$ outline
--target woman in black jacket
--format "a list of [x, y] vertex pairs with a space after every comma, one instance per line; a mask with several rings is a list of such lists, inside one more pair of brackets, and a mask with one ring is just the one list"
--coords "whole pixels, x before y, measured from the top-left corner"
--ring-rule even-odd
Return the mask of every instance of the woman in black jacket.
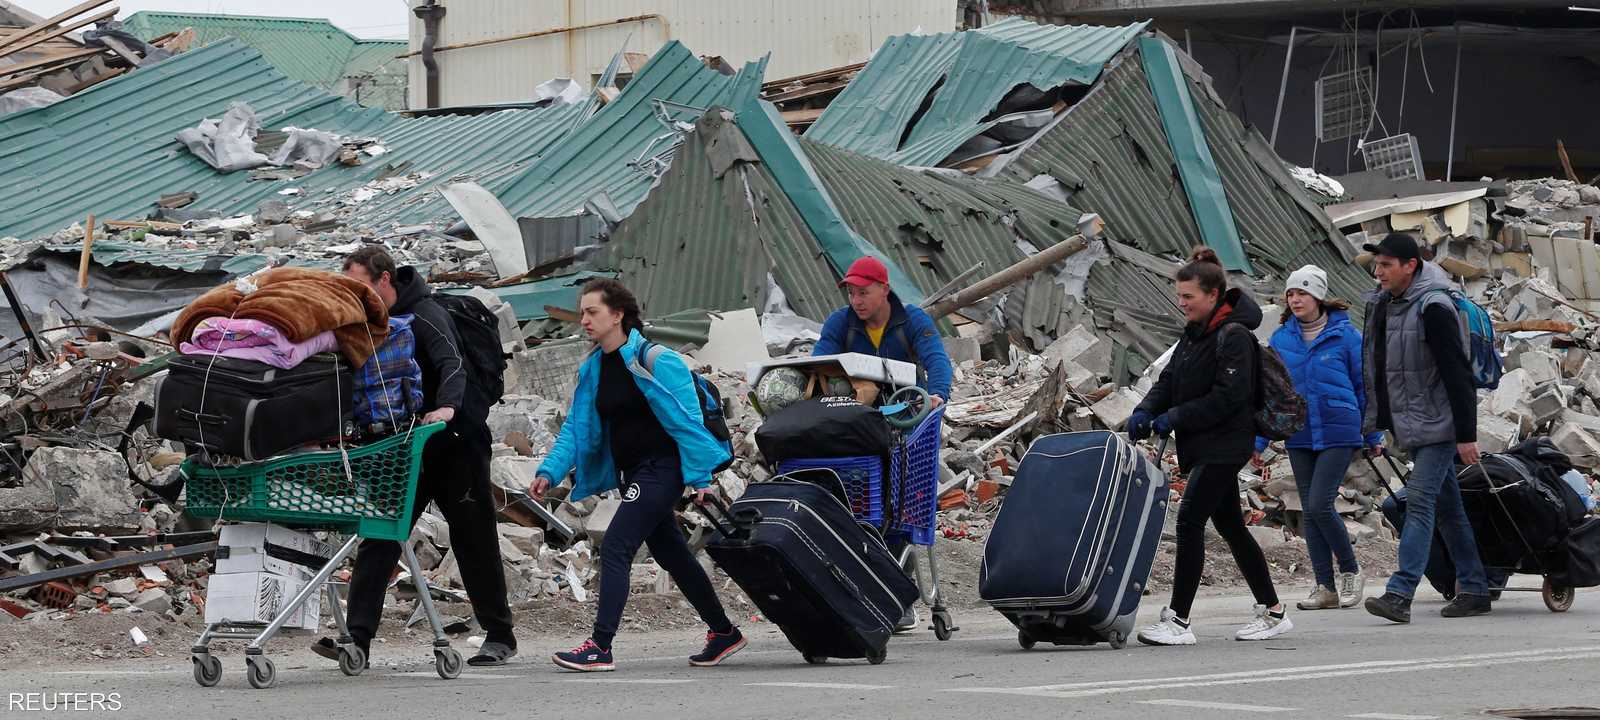
[[1277, 597], [1263, 552], [1246, 528], [1240, 505], [1238, 474], [1254, 452], [1253, 402], [1260, 348], [1253, 332], [1263, 319], [1260, 307], [1239, 289], [1229, 289], [1224, 271], [1213, 250], [1200, 246], [1176, 275], [1176, 298], [1187, 322], [1183, 335], [1155, 385], [1127, 423], [1132, 440], [1176, 432], [1179, 467], [1188, 477], [1177, 520], [1177, 548], [1172, 599], [1158, 623], [1140, 631], [1137, 639], [1149, 645], [1191, 645], [1196, 643], [1188, 618], [1204, 565], [1205, 523], [1209, 519], [1228, 544], [1257, 601], [1255, 619], [1235, 633], [1236, 640], [1266, 640], [1293, 629]]

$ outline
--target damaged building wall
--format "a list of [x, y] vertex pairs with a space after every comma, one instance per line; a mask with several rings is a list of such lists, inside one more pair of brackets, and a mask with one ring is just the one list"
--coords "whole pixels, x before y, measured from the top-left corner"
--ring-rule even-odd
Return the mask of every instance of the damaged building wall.
[[[590, 86], [619, 51], [651, 55], [672, 41], [680, 41], [705, 54], [719, 56], [736, 65], [772, 52], [774, 76], [787, 77], [866, 60], [890, 36], [922, 28], [933, 33], [956, 27], [956, 7], [948, 0], [896, 0], [890, 3], [829, 0], [799, 4], [693, 0], [576, 0], [560, 3], [519, 0], [438, 1], [447, 9], [436, 44], [440, 47], [580, 26], [594, 27], [437, 52], [442, 107], [527, 100], [528, 89], [552, 77], [568, 77]], [[413, 98], [424, 98], [425, 77], [419, 61], [412, 69]], [[410, 17], [411, 50], [421, 50], [422, 22]], [[621, 18], [634, 18], [629, 22], [611, 23]]]

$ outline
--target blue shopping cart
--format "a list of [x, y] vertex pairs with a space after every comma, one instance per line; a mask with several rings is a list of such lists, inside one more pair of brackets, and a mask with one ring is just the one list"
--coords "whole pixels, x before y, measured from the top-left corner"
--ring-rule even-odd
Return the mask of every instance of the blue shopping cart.
[[[898, 432], [887, 463], [880, 457], [795, 459], [779, 462], [775, 470], [781, 475], [816, 469], [832, 470], [842, 483], [851, 510], [859, 521], [878, 527], [906, 573], [917, 582], [923, 602], [931, 609], [933, 634], [943, 642], [958, 630], [943, 602], [934, 545], [937, 534], [937, 509], [943, 406], [924, 413], [928, 395], [919, 389], [909, 388], [898, 393], [883, 410]], [[928, 572], [924, 582], [916, 549], [923, 548]]]

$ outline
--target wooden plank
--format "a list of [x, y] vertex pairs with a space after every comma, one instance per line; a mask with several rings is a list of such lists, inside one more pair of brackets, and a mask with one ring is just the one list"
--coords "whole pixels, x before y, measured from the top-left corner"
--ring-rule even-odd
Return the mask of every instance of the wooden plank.
[[0, 43], [0, 54], [4, 54], [17, 40], [58, 25], [63, 22], [82, 13], [98, 8], [106, 4], [112, 0], [89, 0], [59, 14], [27, 28], [20, 33]]
[[75, 94], [100, 83], [120, 76], [131, 71], [133, 68], [115, 68], [91, 77], [67, 87], [68, 95]]
[[832, 82], [805, 86], [789, 91], [768, 96], [762, 99], [775, 104], [807, 99], [842, 91], [848, 84], [848, 80]]
[[88, 48], [78, 51], [45, 57], [34, 60], [7, 66], [0, 67], [0, 77], [7, 76], [38, 68], [51, 67], [90, 57], [104, 52], [104, 48]]
[[18, 42], [15, 36], [5, 42], [10, 47], [0, 50], [0, 58], [32, 47], [40, 43], [57, 38], [90, 24], [113, 18], [119, 10], [116, 6], [108, 10], [87, 18], [60, 27], [47, 33], [28, 40]]
[[808, 108], [806, 109], [794, 110], [782, 112], [782, 118], [786, 124], [808, 124], [814, 122], [825, 110], [821, 108]]

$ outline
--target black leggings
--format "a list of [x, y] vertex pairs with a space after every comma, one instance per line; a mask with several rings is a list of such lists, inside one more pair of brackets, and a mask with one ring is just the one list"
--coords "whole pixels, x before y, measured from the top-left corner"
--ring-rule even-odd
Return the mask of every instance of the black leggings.
[[1177, 545], [1173, 594], [1169, 607], [1181, 618], [1188, 618], [1204, 567], [1205, 541], [1205, 523], [1209, 519], [1227, 543], [1257, 602], [1270, 608], [1278, 604], [1268, 565], [1260, 548], [1246, 527], [1240, 505], [1238, 474], [1244, 463], [1196, 466], [1190, 473], [1177, 517]]
[[601, 550], [601, 572], [598, 606], [592, 639], [603, 648], [610, 649], [630, 592], [630, 573], [633, 561], [641, 544], [647, 545], [657, 565], [671, 576], [681, 591], [712, 631], [725, 634], [733, 628], [704, 569], [695, 559], [678, 525], [675, 508], [684, 491], [681, 469], [674, 460], [649, 459], [625, 475], [622, 487], [622, 501], [603, 539]]

